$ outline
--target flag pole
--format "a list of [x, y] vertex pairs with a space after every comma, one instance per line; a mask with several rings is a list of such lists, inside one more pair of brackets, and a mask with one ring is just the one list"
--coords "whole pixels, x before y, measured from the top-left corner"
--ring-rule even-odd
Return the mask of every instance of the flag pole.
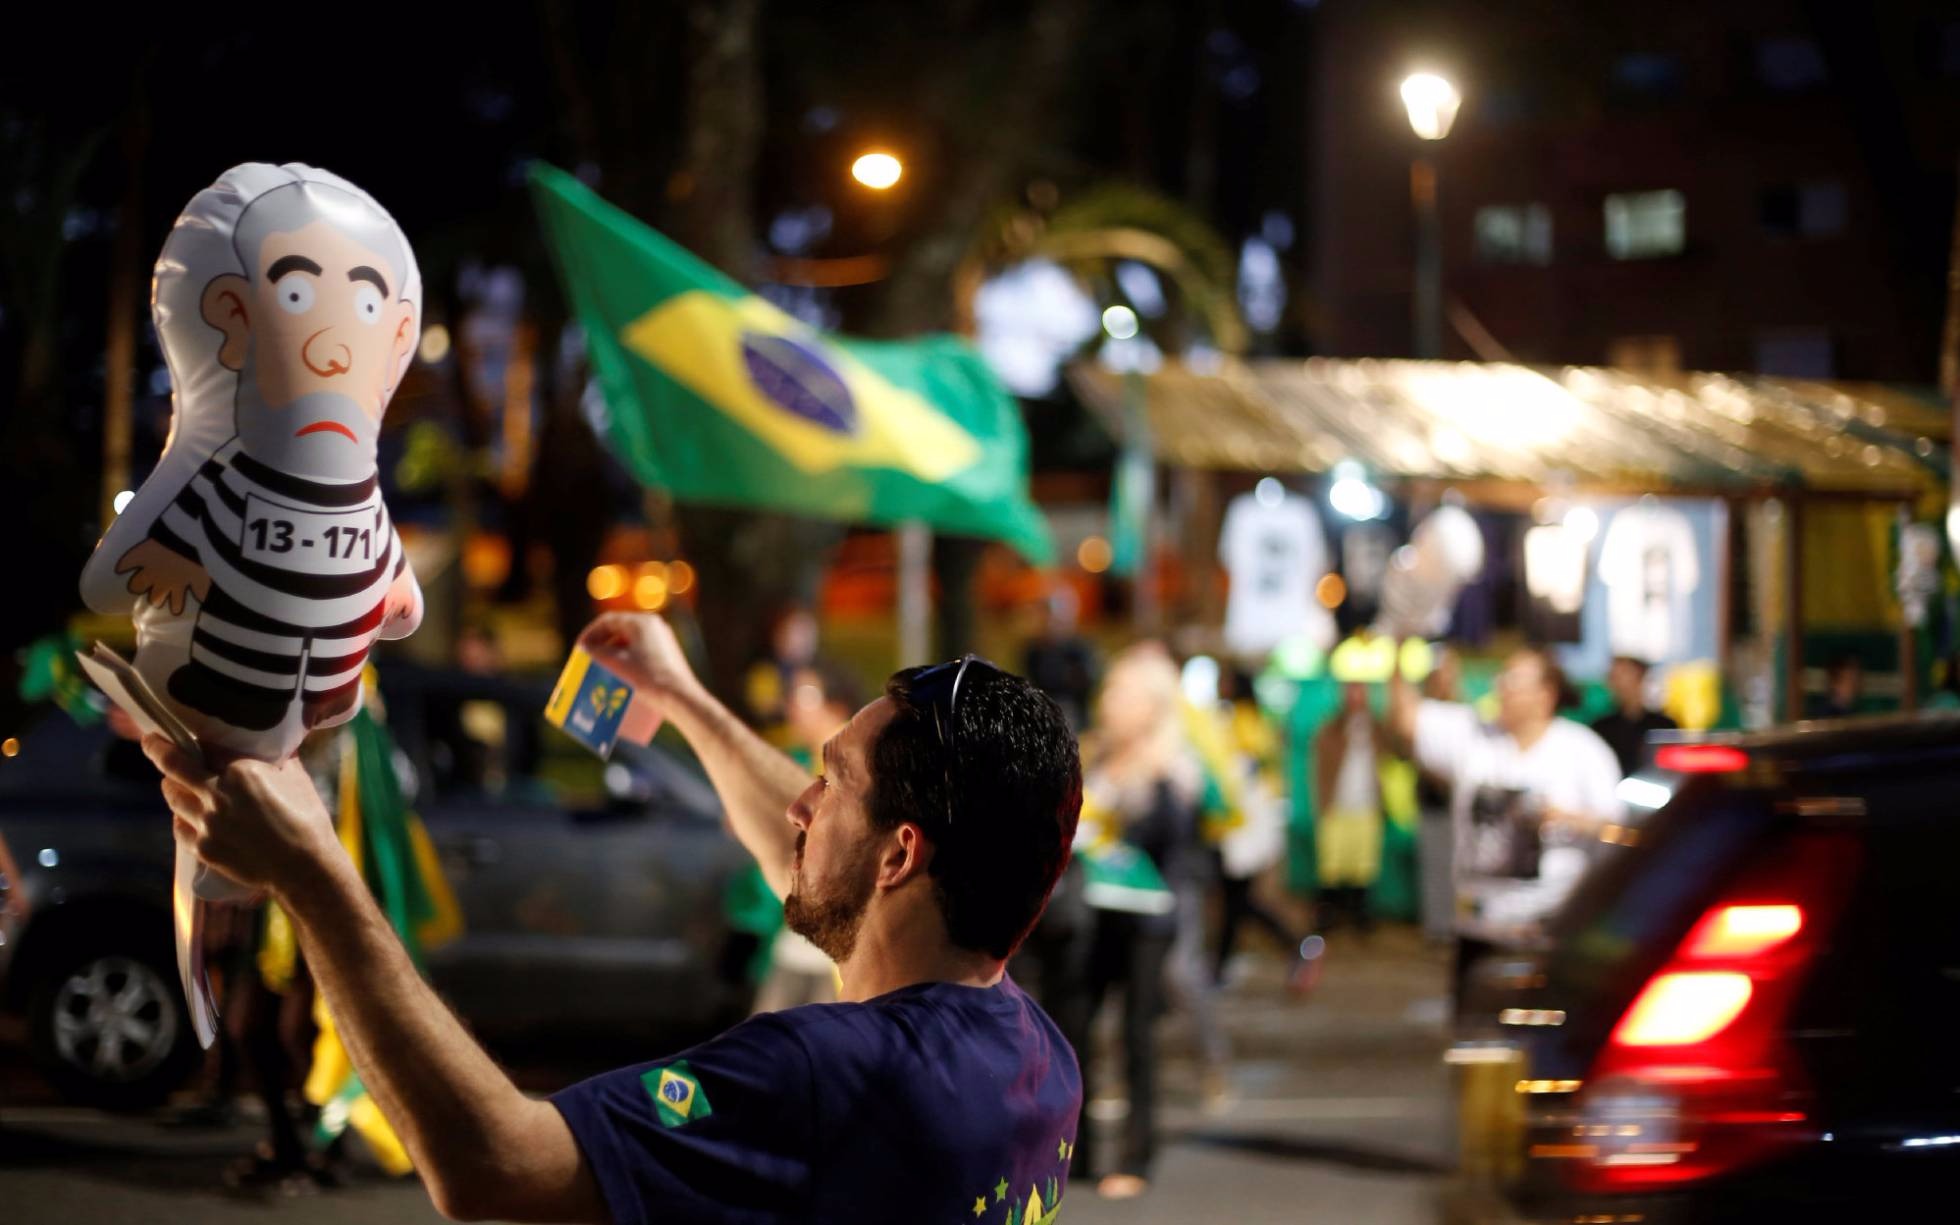
[[907, 520], [896, 531], [897, 555], [897, 670], [927, 662], [930, 649], [930, 583], [932, 540], [930, 528], [923, 521]]

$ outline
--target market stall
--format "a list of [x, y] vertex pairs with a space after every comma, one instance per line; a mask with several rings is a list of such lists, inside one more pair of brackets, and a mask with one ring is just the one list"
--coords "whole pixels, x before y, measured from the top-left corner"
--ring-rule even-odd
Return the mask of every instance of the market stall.
[[[1352, 462], [1417, 506], [1434, 503], [1447, 488], [1473, 505], [1528, 511], [1548, 497], [1615, 504], [1649, 495], [1712, 502], [1726, 514], [1744, 514], [1763, 605], [1754, 621], [1780, 638], [1781, 712], [1799, 718], [1806, 690], [1805, 609], [1844, 586], [1821, 581], [1812, 537], [1848, 538], [1878, 510], [1902, 523], [1943, 510], [1951, 422], [1934, 394], [1886, 386], [1702, 373], [1660, 377], [1594, 367], [1536, 367], [1494, 363], [1315, 359], [1220, 360], [1206, 371], [1171, 362], [1143, 377], [1119, 375], [1086, 363], [1071, 368], [1072, 385], [1120, 437], [1127, 412], [1142, 415], [1155, 457], [1200, 490], [1179, 500], [1186, 517], [1216, 516], [1219, 498], [1202, 488], [1222, 473], [1319, 474]], [[1720, 524], [1703, 531], [1711, 551], [1701, 559], [1715, 604], [1712, 643], [1726, 672], [1730, 632], [1728, 531]], [[1914, 617], [1900, 611], [1889, 574], [1872, 607], [1899, 630], [1899, 702], [1916, 704]], [[1216, 537], [1216, 521], [1183, 522], [1178, 530], [1196, 541]]]

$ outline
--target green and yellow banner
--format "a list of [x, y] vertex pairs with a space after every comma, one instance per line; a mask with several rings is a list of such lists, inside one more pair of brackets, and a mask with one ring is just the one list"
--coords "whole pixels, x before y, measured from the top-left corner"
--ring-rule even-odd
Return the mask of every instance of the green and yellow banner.
[[640, 481], [686, 501], [765, 508], [824, 518], [889, 525], [916, 519], [943, 531], [1002, 540], [1038, 564], [1053, 552], [1045, 524], [1027, 493], [1028, 445], [1018, 406], [971, 347], [954, 336], [938, 335], [902, 342], [869, 342], [829, 335], [800, 322], [604, 200], [565, 172], [537, 163], [529, 174], [533, 193], [607, 403], [612, 447]]

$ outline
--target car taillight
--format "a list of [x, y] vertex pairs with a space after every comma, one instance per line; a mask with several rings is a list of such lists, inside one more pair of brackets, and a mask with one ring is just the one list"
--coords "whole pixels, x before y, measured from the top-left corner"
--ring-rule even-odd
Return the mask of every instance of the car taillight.
[[1665, 973], [1651, 980], [1614, 1030], [1612, 1042], [1625, 1046], [1680, 1046], [1703, 1042], [1723, 1030], [1744, 1010], [1754, 991], [1749, 975], [1730, 971]]
[[1585, 1082], [1571, 1144], [1556, 1146], [1571, 1181], [1585, 1192], [1644, 1190], [1716, 1177], [1770, 1157], [1813, 1135], [1808, 1086], [1784, 1036], [1791, 1008], [1855, 879], [1859, 846], [1852, 838], [1807, 832], [1794, 835], [1753, 864], [1705, 911], [1665, 963], [1650, 977], [1618, 1020]]
[[1750, 759], [1745, 751], [1729, 745], [1709, 744], [1674, 744], [1659, 747], [1655, 754], [1655, 765], [1661, 769], [1685, 774], [1738, 772], [1748, 767]]

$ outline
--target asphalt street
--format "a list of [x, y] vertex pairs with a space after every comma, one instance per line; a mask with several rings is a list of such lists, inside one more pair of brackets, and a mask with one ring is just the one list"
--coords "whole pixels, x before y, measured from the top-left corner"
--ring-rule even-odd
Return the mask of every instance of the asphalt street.
[[[1404, 931], [1382, 931], [1366, 940], [1335, 938], [1319, 989], [1303, 1002], [1282, 992], [1278, 957], [1252, 957], [1227, 997], [1224, 1015], [1236, 1048], [1230, 1100], [1204, 1109], [1186, 1029], [1175, 1016], [1164, 1024], [1164, 1149], [1149, 1192], [1134, 1202], [1102, 1202], [1087, 1185], [1069, 1188], [1063, 1219], [1074, 1225], [1183, 1225], [1220, 1219], [1253, 1225], [1267, 1222], [1408, 1223], [1436, 1221], [1452, 1157], [1448, 1084], [1443, 1071], [1443, 959]], [[224, 1189], [222, 1170], [257, 1139], [250, 1118], [228, 1128], [199, 1130], [169, 1125], [168, 1116], [120, 1118], [63, 1106], [11, 1053], [0, 1048], [0, 1220], [13, 1225], [106, 1225], [127, 1222], [285, 1223], [355, 1222], [374, 1225], [439, 1221], [417, 1184], [358, 1169], [346, 1186], [317, 1194], [244, 1196]], [[532, 1056], [514, 1067], [525, 1086], [543, 1091], [577, 1075]], [[1120, 1098], [1104, 1098], [1092, 1107], [1111, 1120], [1128, 1108]]]

